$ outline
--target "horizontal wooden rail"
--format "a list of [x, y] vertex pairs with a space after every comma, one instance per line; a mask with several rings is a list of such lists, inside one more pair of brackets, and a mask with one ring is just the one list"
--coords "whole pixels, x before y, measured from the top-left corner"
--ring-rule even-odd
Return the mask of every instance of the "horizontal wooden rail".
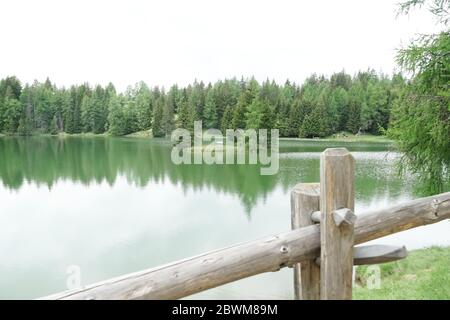
[[[320, 238], [319, 225], [309, 226], [255, 241], [218, 250], [179, 261], [162, 266], [126, 275], [98, 283], [76, 290], [68, 291], [42, 298], [43, 299], [177, 299], [224, 284], [265, 272], [276, 271], [281, 268], [318, 257], [320, 248]], [[354, 228], [355, 244], [357, 244], [416, 227], [433, 223], [450, 218], [450, 192], [415, 200], [388, 208], [358, 215]]]

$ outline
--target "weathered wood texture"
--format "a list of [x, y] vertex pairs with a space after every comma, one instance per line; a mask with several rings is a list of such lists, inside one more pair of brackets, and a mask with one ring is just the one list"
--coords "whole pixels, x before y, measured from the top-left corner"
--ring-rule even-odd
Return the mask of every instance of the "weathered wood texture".
[[[408, 253], [405, 247], [394, 246], [386, 245], [369, 245], [365, 246], [353, 247], [353, 265], [368, 265], [377, 264], [395, 261], [406, 258]], [[320, 266], [320, 257], [314, 260], [316, 264]]]
[[377, 264], [395, 261], [406, 258], [408, 253], [404, 246], [378, 245], [366, 245], [366, 246], [353, 247], [353, 255], [354, 265], [366, 265]]
[[[319, 255], [320, 245], [319, 224], [307, 227], [244, 244], [234, 246], [193, 257], [163, 266], [126, 275], [94, 284], [78, 290], [68, 291], [42, 298], [43, 299], [176, 299], [227, 283], [265, 272], [276, 271], [280, 268], [293, 265]], [[362, 243], [387, 235], [450, 218], [450, 192], [434, 196], [415, 200], [388, 208], [359, 215], [355, 225], [355, 244]]]
[[354, 238], [354, 157], [344, 148], [331, 148], [324, 151], [321, 156], [320, 167], [320, 210], [321, 214], [320, 223], [321, 252], [320, 275], [320, 299], [324, 300], [333, 299], [352, 299], [352, 291], [353, 252]]
[[[295, 186], [291, 193], [291, 215], [292, 229], [297, 229], [303, 227], [309, 226], [314, 224], [311, 218], [312, 212], [319, 210], [320, 188], [319, 183], [302, 183]], [[294, 265], [294, 295], [295, 299], [306, 300], [318, 300], [320, 297], [320, 267], [312, 260], [308, 260]]]

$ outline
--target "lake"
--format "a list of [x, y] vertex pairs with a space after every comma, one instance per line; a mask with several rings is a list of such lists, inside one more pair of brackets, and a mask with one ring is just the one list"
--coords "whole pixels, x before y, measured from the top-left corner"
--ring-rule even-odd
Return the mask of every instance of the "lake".
[[[290, 226], [290, 191], [298, 182], [317, 182], [319, 178], [319, 155], [327, 147], [347, 147], [356, 158], [356, 213], [388, 206], [421, 196], [418, 192], [418, 182], [412, 174], [399, 175], [396, 164], [401, 156], [387, 143], [282, 140], [280, 144], [280, 169], [277, 175], [261, 177], [258, 165], [173, 165], [170, 159], [171, 143], [163, 139], [95, 137], [0, 137], [0, 299], [36, 298], [67, 289], [67, 283], [73, 270], [79, 270], [83, 285], [170, 262], [207, 251], [289, 230]], [[284, 269], [279, 272], [260, 275], [197, 294], [189, 298], [219, 298], [264, 299], [293, 298], [292, 269]], [[411, 249], [434, 245], [450, 245], [449, 220], [433, 225], [419, 228], [376, 240], [377, 243], [404, 245]]]

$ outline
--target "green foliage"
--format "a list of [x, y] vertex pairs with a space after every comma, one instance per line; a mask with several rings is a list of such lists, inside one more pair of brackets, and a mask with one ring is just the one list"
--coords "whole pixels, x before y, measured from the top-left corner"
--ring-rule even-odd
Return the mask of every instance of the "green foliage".
[[203, 118], [204, 124], [203, 124], [207, 129], [212, 128], [218, 128], [218, 118], [215, 99], [214, 97], [214, 93], [212, 89], [210, 89], [207, 94], [206, 96], [205, 105], [203, 112]]
[[[443, 19], [440, 13], [450, 8], [450, 1], [437, 1], [431, 2], [431, 11], [437, 15], [438, 20], [444, 22], [445, 31], [434, 35], [423, 35], [398, 52], [397, 61], [404, 70], [411, 73], [413, 77], [407, 85], [396, 92], [398, 96], [393, 103], [393, 109], [391, 115], [391, 126], [388, 131], [389, 135], [397, 141], [400, 150], [404, 152], [403, 164], [421, 176], [422, 180], [428, 184], [428, 193], [435, 193], [442, 192], [449, 185], [450, 175], [450, 101], [449, 85], [450, 77], [450, 31], [447, 26], [448, 19]], [[426, 4], [426, 1], [407, 1], [401, 5], [401, 12], [408, 12], [413, 6]]]
[[249, 129], [258, 129], [260, 128], [260, 124], [262, 113], [262, 103], [260, 99], [254, 99], [253, 101], [248, 108], [248, 112], [245, 114], [246, 124], [246, 128]]
[[299, 136], [300, 128], [302, 125], [306, 114], [306, 110], [304, 102], [299, 99], [295, 99], [293, 105], [291, 108], [288, 122], [289, 124], [287, 130], [287, 136], [293, 137], [297, 137]]
[[365, 103], [363, 97], [363, 89], [359, 86], [355, 86], [351, 88], [349, 94], [350, 98], [349, 99], [349, 103], [346, 129], [350, 132], [357, 133], [361, 127], [361, 109], [363, 108]]
[[131, 99], [135, 100], [135, 105], [137, 116], [137, 122], [138, 130], [142, 131], [143, 130], [149, 130], [151, 127], [153, 108], [151, 96], [151, 92], [147, 85], [143, 82], [139, 82], [135, 87], [132, 93]]
[[426, 4], [428, 6], [428, 10], [436, 16], [438, 22], [442, 23], [446, 25], [450, 22], [450, 2], [447, 0], [434, 0], [430, 1], [426, 0], [408, 0], [399, 4], [398, 14], [408, 14], [415, 7], [421, 7]]
[[59, 131], [57, 118], [55, 114], [51, 122], [50, 129], [50, 133], [51, 135], [55, 135], [58, 134]]
[[57, 130], [71, 134], [83, 132], [101, 133], [108, 132], [113, 135], [124, 135], [139, 131], [152, 131], [155, 137], [169, 136], [175, 127], [182, 127], [192, 130], [194, 121], [202, 120], [205, 128], [253, 128], [280, 129], [280, 136], [299, 137], [320, 137], [342, 131], [350, 131], [354, 133], [362, 130], [375, 134], [383, 133], [387, 127], [393, 101], [400, 96], [405, 82], [401, 76], [397, 75], [391, 79], [370, 70], [357, 73], [353, 78], [343, 71], [332, 75], [329, 79], [323, 76], [312, 75], [300, 86], [287, 81], [282, 86], [268, 79], [260, 84], [253, 78], [236, 80], [236, 78], [221, 80], [206, 86], [201, 82], [196, 82], [182, 89], [175, 85], [167, 92], [157, 87], [149, 88], [143, 81], [127, 88], [123, 93], [117, 93], [112, 83], [104, 87], [98, 85], [92, 88], [89, 84], [75, 85], [67, 89], [57, 87], [48, 79], [42, 83], [36, 81], [22, 88], [19, 80], [14, 77], [8, 77], [0, 81], [0, 132], [27, 135], [35, 133], [55, 133], [55, 117]]
[[181, 128], [187, 129], [192, 131], [194, 127], [195, 115], [194, 108], [193, 110], [193, 105], [189, 104], [189, 102], [187, 99], [183, 99], [180, 104], [179, 112], [178, 117], [178, 127]]
[[108, 107], [109, 111], [108, 117], [109, 127], [109, 133], [116, 136], [120, 136], [126, 134], [126, 125], [124, 117], [124, 111], [119, 97], [113, 96], [109, 99], [109, 103]]
[[197, 120], [201, 120], [201, 116], [202, 116], [205, 105], [205, 91], [203, 82], [199, 83], [196, 80], [192, 86], [188, 86], [187, 91], [187, 108], [189, 111], [189, 117], [191, 122]]
[[153, 115], [153, 123], [152, 132], [154, 137], [160, 137], [164, 136], [164, 129], [162, 125], [163, 115], [164, 102], [163, 97], [159, 97], [157, 101], [156, 102]]
[[165, 136], [170, 136], [172, 131], [175, 129], [175, 125], [174, 114], [175, 105], [171, 99], [167, 98], [166, 100], [165, 98], [165, 103], [163, 108], [162, 121], [161, 119], [162, 123], [161, 125], [164, 132]]
[[233, 113], [232, 126], [233, 129], [245, 129], [246, 127], [246, 117], [248, 105], [247, 104], [246, 97], [244, 93], [242, 93], [236, 106]]
[[280, 136], [290, 136], [290, 114], [294, 100], [296, 88], [287, 80], [285, 84], [280, 90], [278, 105], [279, 106], [275, 105], [276, 109], [276, 113], [277, 117], [275, 126], [280, 129]]
[[83, 132], [88, 132], [93, 131], [92, 123], [93, 117], [91, 97], [89, 95], [85, 95], [82, 100], [81, 105], [81, 120], [82, 124]]
[[11, 133], [16, 133], [19, 125], [20, 118], [22, 114], [22, 110], [21, 106], [20, 101], [14, 98], [11, 98], [7, 97], [4, 101], [5, 112], [4, 115], [4, 128], [6, 132]]
[[125, 134], [127, 134], [138, 131], [139, 130], [138, 111], [134, 100], [131, 100], [126, 97], [125, 96], [124, 101], [123, 111], [125, 126], [124, 124], [125, 130]]
[[333, 89], [331, 93], [330, 102], [330, 108], [332, 111], [333, 116], [334, 114], [333, 121], [333, 126], [332, 130], [336, 132], [346, 130], [347, 128], [346, 124], [347, 124], [349, 113], [349, 95], [347, 91], [342, 87], [338, 87]]
[[227, 129], [232, 129], [233, 117], [233, 110], [232, 106], [227, 106], [223, 115], [221, 125], [221, 130], [223, 134], [225, 134]]
[[313, 110], [312, 112], [305, 117], [299, 132], [300, 137], [305, 138], [324, 137], [330, 134], [329, 119], [326, 114], [327, 112], [325, 102], [321, 101]]
[[261, 107], [259, 121], [259, 129], [265, 129], [269, 130], [274, 128], [275, 126], [275, 117], [271, 106], [269, 101], [264, 99], [261, 103]]

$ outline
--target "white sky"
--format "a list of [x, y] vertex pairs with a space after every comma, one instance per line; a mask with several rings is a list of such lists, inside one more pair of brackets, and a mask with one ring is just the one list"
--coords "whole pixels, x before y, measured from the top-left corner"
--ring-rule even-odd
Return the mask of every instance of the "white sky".
[[427, 10], [418, 10], [408, 17], [396, 17], [396, 4], [401, 0], [323, 0], [319, 1], [283, 0], [270, 1], [230, 0], [160, 0], [156, 1], [120, 0], [0, 0], [0, 78], [14, 74], [24, 82], [43, 80], [48, 76], [60, 86], [88, 81], [92, 84], [113, 82], [120, 91], [142, 79], [151, 86], [156, 85], [186, 84], [196, 79], [207, 82], [225, 78], [254, 75], [259, 81], [269, 78], [283, 83], [287, 78], [300, 83], [313, 72], [328, 74], [344, 69], [352, 74], [358, 70], [370, 68], [390, 74], [395, 68], [395, 49], [418, 33], [438, 32], [439, 28]]

